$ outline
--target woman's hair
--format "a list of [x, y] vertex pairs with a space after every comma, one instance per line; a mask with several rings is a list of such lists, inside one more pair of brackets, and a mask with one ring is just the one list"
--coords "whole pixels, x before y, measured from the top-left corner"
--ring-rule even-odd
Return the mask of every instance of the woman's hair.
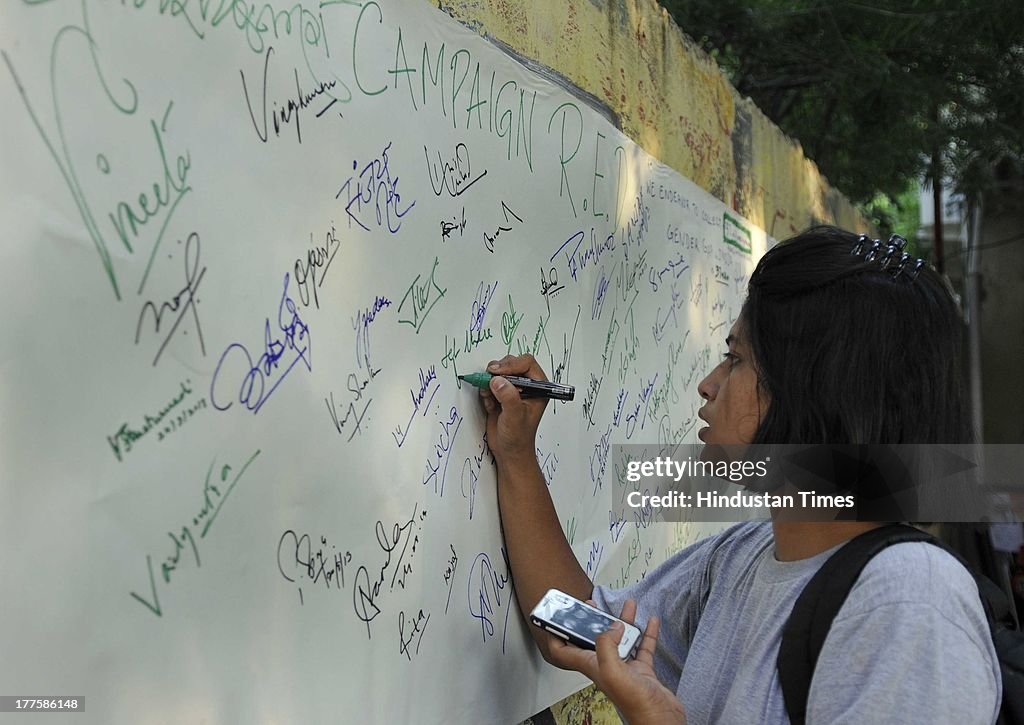
[[769, 400], [753, 442], [787, 444], [968, 443], [972, 438], [962, 381], [961, 344], [963, 330], [959, 310], [946, 283], [931, 267], [922, 267], [914, 277], [913, 264], [894, 277], [895, 264], [884, 270], [879, 260], [852, 254], [859, 236], [830, 226], [817, 226], [774, 246], [759, 262], [751, 278], [741, 315], [756, 363], [761, 391]]

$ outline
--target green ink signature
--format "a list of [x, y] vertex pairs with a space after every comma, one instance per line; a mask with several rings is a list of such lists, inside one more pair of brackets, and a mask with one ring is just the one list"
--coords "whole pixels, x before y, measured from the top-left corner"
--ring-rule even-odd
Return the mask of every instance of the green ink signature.
[[176, 407], [193, 391], [187, 384], [192, 381], [188, 380], [181, 383], [181, 391], [168, 404], [153, 416], [145, 414], [142, 430], [129, 429], [127, 423], [122, 424], [116, 433], [112, 436], [107, 436], [107, 440], [117, 460], [122, 461], [124, 455], [130, 452], [134, 444], [152, 430]]
[[420, 281], [423, 275], [417, 275], [407, 290], [400, 303], [398, 309], [400, 316], [407, 303], [411, 303], [407, 309], [405, 317], [400, 317], [398, 323], [412, 325], [418, 335], [428, 315], [434, 307], [445, 295], [447, 288], [442, 289], [434, 278], [439, 261], [436, 256], [428, 279], [422, 283]]
[[[84, 40], [98, 79], [108, 100], [115, 109], [124, 115], [133, 116], [138, 109], [138, 91], [126, 77], [121, 79], [127, 91], [123, 100], [116, 98], [100, 65], [97, 44], [92, 34], [85, 0], [81, 2], [82, 25], [65, 25], [58, 31], [51, 45], [49, 72], [53, 122], [56, 129], [55, 136], [47, 131], [31, 103], [27, 92], [6, 51], [0, 51], [28, 114], [57, 166], [73, 198], [117, 299], [121, 300], [121, 290], [107, 242], [88, 203], [80, 176], [73, 162], [67, 139], [57, 83], [58, 57], [65, 40], [76, 37]], [[140, 295], [164, 232], [178, 202], [192, 188], [184, 183], [191, 163], [189, 154], [177, 157], [176, 177], [171, 175], [161, 134], [165, 129], [171, 107], [169, 103], [159, 129], [154, 119], [151, 123], [163, 164], [164, 178], [163, 195], [158, 184], [154, 184], [155, 203], [144, 194], [139, 195], [140, 214], [125, 202], [118, 203], [115, 214], [109, 215], [116, 231], [126, 249], [133, 253], [131, 241], [137, 234], [139, 225], [144, 224], [165, 208], [169, 206], [161, 229], [152, 250], [139, 290]], [[102, 153], [97, 155], [97, 165], [101, 173], [110, 174], [110, 163]], [[172, 198], [171, 188], [177, 193]]]
[[[199, 540], [205, 538], [228, 496], [251, 464], [262, 451], [257, 450], [245, 463], [224, 490], [216, 483], [211, 483], [211, 476], [216, 463], [216, 459], [210, 463], [205, 479], [203, 491], [203, 506], [188, 524], [181, 526], [177, 533], [167, 532], [174, 546], [174, 552], [167, 556], [160, 567], [165, 584], [171, 584], [171, 573], [177, 569], [186, 544], [190, 546], [197, 567], [201, 566], [197, 543], [193, 529], [198, 529]], [[133, 591], [129, 593], [133, 598], [158, 617], [162, 617], [162, 608], [159, 601], [155, 578], [153, 574], [152, 557], [147, 554], [146, 558], [151, 590], [152, 602]], [[226, 484], [232, 469], [230, 465], [224, 464], [220, 470], [220, 484]]]

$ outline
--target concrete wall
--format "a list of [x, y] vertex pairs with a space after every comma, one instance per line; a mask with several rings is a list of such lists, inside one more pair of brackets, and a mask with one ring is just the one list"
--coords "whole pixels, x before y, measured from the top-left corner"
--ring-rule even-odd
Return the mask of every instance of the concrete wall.
[[[869, 230], [867, 222], [845, 198], [831, 187], [810, 160], [806, 159], [799, 144], [783, 134], [748, 100], [740, 98], [715, 63], [694, 44], [654, 0], [432, 0], [438, 7], [463, 24], [511, 48], [516, 53], [554, 71], [557, 75], [603, 102], [618, 119], [620, 128], [645, 150], [695, 182], [780, 240], [815, 223], [827, 222], [858, 231]], [[535, 724], [619, 723], [618, 717], [608, 701], [591, 687], [534, 718]]]
[[979, 264], [981, 297], [981, 342], [982, 406], [984, 437], [986, 443], [1024, 443], [1024, 395], [1021, 391], [1021, 366], [1024, 359], [1024, 230], [1024, 217], [1018, 196], [988, 207], [982, 221]]
[[844, 197], [830, 186], [813, 163], [806, 159], [799, 144], [783, 134], [748, 100], [740, 98], [715, 63], [694, 44], [654, 0], [431, 0], [453, 18], [561, 75], [564, 79], [603, 101], [618, 118], [622, 130], [651, 154], [688, 177], [777, 238], [784, 238], [815, 223], [828, 222], [851, 229], [868, 230], [867, 222]]

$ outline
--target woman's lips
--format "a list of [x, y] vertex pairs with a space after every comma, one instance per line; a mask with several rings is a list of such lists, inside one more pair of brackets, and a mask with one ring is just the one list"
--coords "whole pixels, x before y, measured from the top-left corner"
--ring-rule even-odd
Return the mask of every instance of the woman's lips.
[[704, 434], [708, 431], [710, 430], [710, 426], [705, 426], [698, 431], [697, 436], [697, 437], [703, 441], [704, 439]]

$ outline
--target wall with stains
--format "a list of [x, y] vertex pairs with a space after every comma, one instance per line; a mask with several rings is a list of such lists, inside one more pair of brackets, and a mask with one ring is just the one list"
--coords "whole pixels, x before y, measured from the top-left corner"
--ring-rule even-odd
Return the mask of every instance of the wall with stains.
[[805, 156], [799, 144], [782, 133], [747, 99], [740, 98], [712, 59], [694, 44], [655, 0], [432, 0], [438, 7], [462, 23], [561, 76], [563, 80], [598, 98], [618, 120], [620, 128], [644, 149], [725, 202], [776, 238], [784, 238], [813, 224], [827, 222], [851, 229], [868, 230], [867, 222], [854, 206], [833, 188]]
[[[831, 187], [799, 145], [774, 126], [750, 100], [741, 98], [712, 59], [697, 47], [654, 0], [430, 0], [450, 16], [534, 65], [538, 64], [597, 100], [625, 133], [655, 157], [692, 180], [779, 240], [816, 223], [833, 223], [848, 229], [868, 231], [867, 221], [845, 197]], [[591, 687], [539, 714], [532, 722], [568, 724], [620, 722], [611, 704]]]

